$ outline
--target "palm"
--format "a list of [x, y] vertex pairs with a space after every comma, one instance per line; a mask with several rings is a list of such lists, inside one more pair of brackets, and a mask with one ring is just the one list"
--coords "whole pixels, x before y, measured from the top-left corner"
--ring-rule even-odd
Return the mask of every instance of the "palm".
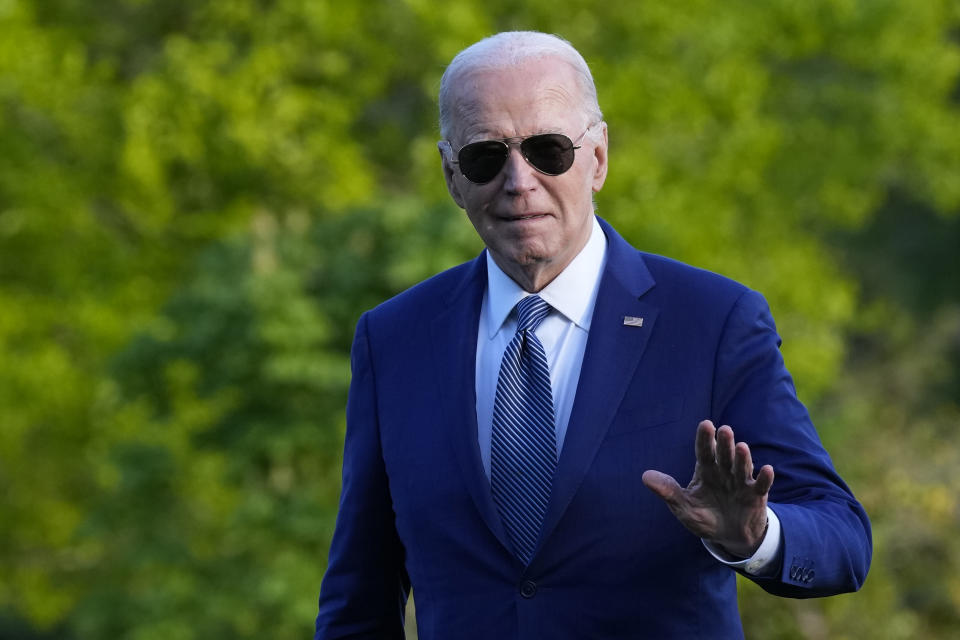
[[669, 508], [685, 527], [697, 536], [720, 546], [732, 554], [742, 557], [750, 557], [761, 543], [766, 527], [766, 512], [767, 496], [774, 477], [772, 466], [764, 465], [754, 479], [752, 459], [746, 443], [735, 443], [732, 429], [726, 425], [717, 430], [709, 420], [699, 424], [696, 440], [696, 466], [690, 483], [684, 489], [669, 475], [651, 470], [644, 473], [643, 482], [666, 502]]

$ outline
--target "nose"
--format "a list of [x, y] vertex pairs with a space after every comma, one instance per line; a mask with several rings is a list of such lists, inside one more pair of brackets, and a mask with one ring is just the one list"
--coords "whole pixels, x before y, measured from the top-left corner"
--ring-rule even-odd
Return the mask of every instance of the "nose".
[[517, 195], [535, 189], [537, 184], [536, 171], [526, 160], [517, 146], [512, 145], [503, 169], [504, 175], [504, 188], [510, 195]]

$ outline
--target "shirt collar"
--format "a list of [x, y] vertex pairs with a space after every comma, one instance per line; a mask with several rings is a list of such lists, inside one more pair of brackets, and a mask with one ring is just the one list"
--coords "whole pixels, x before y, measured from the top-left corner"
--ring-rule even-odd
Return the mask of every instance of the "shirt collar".
[[[586, 245], [564, 270], [538, 293], [544, 300], [569, 320], [588, 332], [606, 255], [606, 238], [595, 216], [592, 220], [591, 234]], [[490, 339], [497, 334], [517, 303], [528, 294], [498, 266], [488, 250], [486, 256], [488, 277], [487, 290], [487, 323]]]

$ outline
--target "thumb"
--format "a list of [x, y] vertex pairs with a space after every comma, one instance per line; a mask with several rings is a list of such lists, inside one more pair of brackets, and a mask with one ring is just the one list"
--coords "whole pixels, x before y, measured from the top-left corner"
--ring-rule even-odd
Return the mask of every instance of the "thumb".
[[661, 498], [669, 503], [676, 503], [682, 488], [672, 476], [655, 470], [646, 470], [642, 476], [642, 483], [648, 488]]

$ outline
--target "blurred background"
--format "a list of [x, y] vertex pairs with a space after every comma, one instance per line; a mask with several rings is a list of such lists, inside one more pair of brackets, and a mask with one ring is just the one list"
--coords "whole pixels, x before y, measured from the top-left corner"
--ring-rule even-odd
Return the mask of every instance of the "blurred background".
[[501, 29], [532, 28], [566, 36], [591, 62], [610, 133], [610, 174], [597, 207], [635, 246], [727, 274], [766, 294], [778, 321], [785, 357], [835, 464], [867, 508], [875, 529], [874, 567], [862, 592], [820, 601], [774, 599], [745, 581], [739, 593], [748, 638], [954, 638], [960, 631], [960, 5], [954, 0], [689, 0], [682, 2], [505, 1], [343, 0], [0, 0], [0, 640], [310, 638], [336, 510], [351, 337], [360, 312], [443, 268], [475, 256], [482, 245], [445, 190], [438, 162], [435, 94], [444, 65], [464, 46]]

